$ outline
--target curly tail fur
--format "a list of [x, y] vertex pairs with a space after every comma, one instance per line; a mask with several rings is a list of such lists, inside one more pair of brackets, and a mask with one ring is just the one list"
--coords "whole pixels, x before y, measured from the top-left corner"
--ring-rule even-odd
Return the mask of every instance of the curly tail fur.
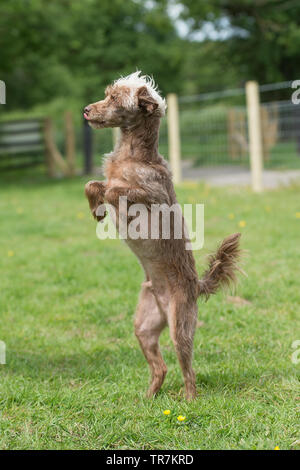
[[202, 295], [208, 299], [210, 295], [215, 293], [220, 287], [229, 285], [236, 282], [236, 271], [241, 271], [236, 262], [239, 260], [241, 253], [239, 246], [240, 233], [235, 233], [225, 238], [215, 254], [211, 255], [209, 259], [209, 267], [205, 272], [202, 279], [199, 280], [199, 296]]

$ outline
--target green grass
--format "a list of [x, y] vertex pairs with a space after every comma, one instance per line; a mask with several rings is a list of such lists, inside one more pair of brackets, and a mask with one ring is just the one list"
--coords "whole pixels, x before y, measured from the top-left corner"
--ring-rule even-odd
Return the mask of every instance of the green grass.
[[[29, 179], [6, 175], [1, 178], [0, 310], [1, 314], [0, 337], [7, 345], [7, 364], [0, 366], [0, 449], [272, 449], [277, 445], [282, 449], [299, 449], [299, 378], [300, 366], [291, 362], [292, 342], [300, 338], [299, 244], [300, 222], [295, 213], [300, 212], [299, 187], [268, 192], [260, 196], [236, 189], [211, 189], [204, 185], [184, 185], [177, 188], [180, 203], [205, 202], [205, 250], [195, 253], [200, 272], [204, 266], [204, 257], [224, 236], [238, 230], [238, 221], [246, 221], [242, 239], [243, 247], [249, 251], [244, 267], [249, 277], [241, 279], [235, 294], [248, 300], [250, 304], [239, 306], [228, 301], [226, 295], [221, 293], [210, 299], [208, 303], [199, 302], [199, 319], [205, 324], [196, 331], [194, 362], [197, 377], [198, 399], [190, 404], [183, 399], [182, 378], [167, 330], [162, 334], [161, 347], [170, 372], [157, 399], [147, 400], [144, 396], [149, 377], [147, 366], [133, 333], [133, 315], [140, 285], [143, 279], [141, 268], [125, 244], [119, 241], [99, 241], [83, 195], [84, 179], [50, 182], [41, 177]], [[186, 421], [180, 425], [175, 418], [180, 414], [186, 416]], [[162, 415], [165, 409], [171, 409], [170, 417]], [[234, 213], [233, 221], [227, 216]]]

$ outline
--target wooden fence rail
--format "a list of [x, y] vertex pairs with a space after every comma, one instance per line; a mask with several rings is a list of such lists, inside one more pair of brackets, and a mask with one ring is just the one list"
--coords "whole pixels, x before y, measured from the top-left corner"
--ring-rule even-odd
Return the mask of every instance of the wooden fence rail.
[[2, 122], [0, 124], [0, 167], [2, 171], [13, 167], [26, 167], [42, 163], [44, 160], [45, 145], [43, 135], [43, 119], [31, 119], [29, 120], [21, 120]]
[[65, 176], [72, 176], [75, 172], [75, 145], [74, 132], [71, 113], [67, 112], [65, 115], [65, 140], [66, 158], [63, 158], [55, 143], [52, 120], [49, 118], [45, 118], [10, 121], [0, 121], [0, 170], [27, 167], [44, 163], [47, 168], [48, 175], [52, 177], [56, 175], [57, 169]]

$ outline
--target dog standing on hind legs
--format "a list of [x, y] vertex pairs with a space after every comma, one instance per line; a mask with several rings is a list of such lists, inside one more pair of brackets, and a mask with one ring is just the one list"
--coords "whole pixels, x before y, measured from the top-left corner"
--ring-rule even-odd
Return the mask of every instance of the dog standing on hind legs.
[[[127, 238], [126, 242], [138, 258], [145, 272], [145, 282], [143, 282], [135, 317], [135, 332], [151, 371], [151, 381], [147, 394], [150, 398], [160, 390], [167, 372], [167, 368], [159, 349], [159, 336], [164, 327], [169, 325], [170, 333], [183, 374], [187, 400], [196, 396], [195, 374], [192, 367], [193, 342], [197, 316], [197, 299], [200, 295], [207, 298], [222, 286], [235, 281], [235, 273], [240, 252], [239, 247], [239, 232], [224, 239], [215, 255], [210, 256], [209, 267], [199, 281], [192, 251], [186, 249], [187, 238], [175, 239], [171, 232], [170, 239], [164, 239], [160, 236], [156, 239], [137, 239]], [[119, 197], [126, 196], [129, 204], [143, 204], [150, 211], [153, 204], [165, 204], [169, 207], [177, 203], [171, 176], [165, 161], [158, 151], [158, 142], [160, 119], [165, 113], [166, 107], [165, 100], [160, 96], [152, 79], [137, 72], [117, 80], [105, 90], [105, 99], [89, 105], [84, 110], [84, 117], [93, 128], [119, 127], [121, 131], [120, 138], [112, 153], [107, 156], [104, 166], [105, 181], [92, 181], [86, 184], [85, 191], [93, 216], [100, 221], [105, 215], [97, 215], [97, 208], [104, 203], [109, 203], [115, 208], [117, 219], [119, 210]]]

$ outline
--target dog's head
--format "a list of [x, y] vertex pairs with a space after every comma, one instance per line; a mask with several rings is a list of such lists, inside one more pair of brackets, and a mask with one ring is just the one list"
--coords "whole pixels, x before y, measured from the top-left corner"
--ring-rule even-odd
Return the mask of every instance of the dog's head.
[[140, 122], [142, 118], [153, 116], [161, 117], [165, 114], [166, 106], [166, 102], [159, 94], [153, 80], [149, 77], [145, 76], [141, 76], [141, 72], [136, 72], [128, 76], [120, 78], [106, 88], [104, 99], [89, 105], [84, 108], [84, 117], [93, 128], [114, 127], [129, 127], [134, 126]]

